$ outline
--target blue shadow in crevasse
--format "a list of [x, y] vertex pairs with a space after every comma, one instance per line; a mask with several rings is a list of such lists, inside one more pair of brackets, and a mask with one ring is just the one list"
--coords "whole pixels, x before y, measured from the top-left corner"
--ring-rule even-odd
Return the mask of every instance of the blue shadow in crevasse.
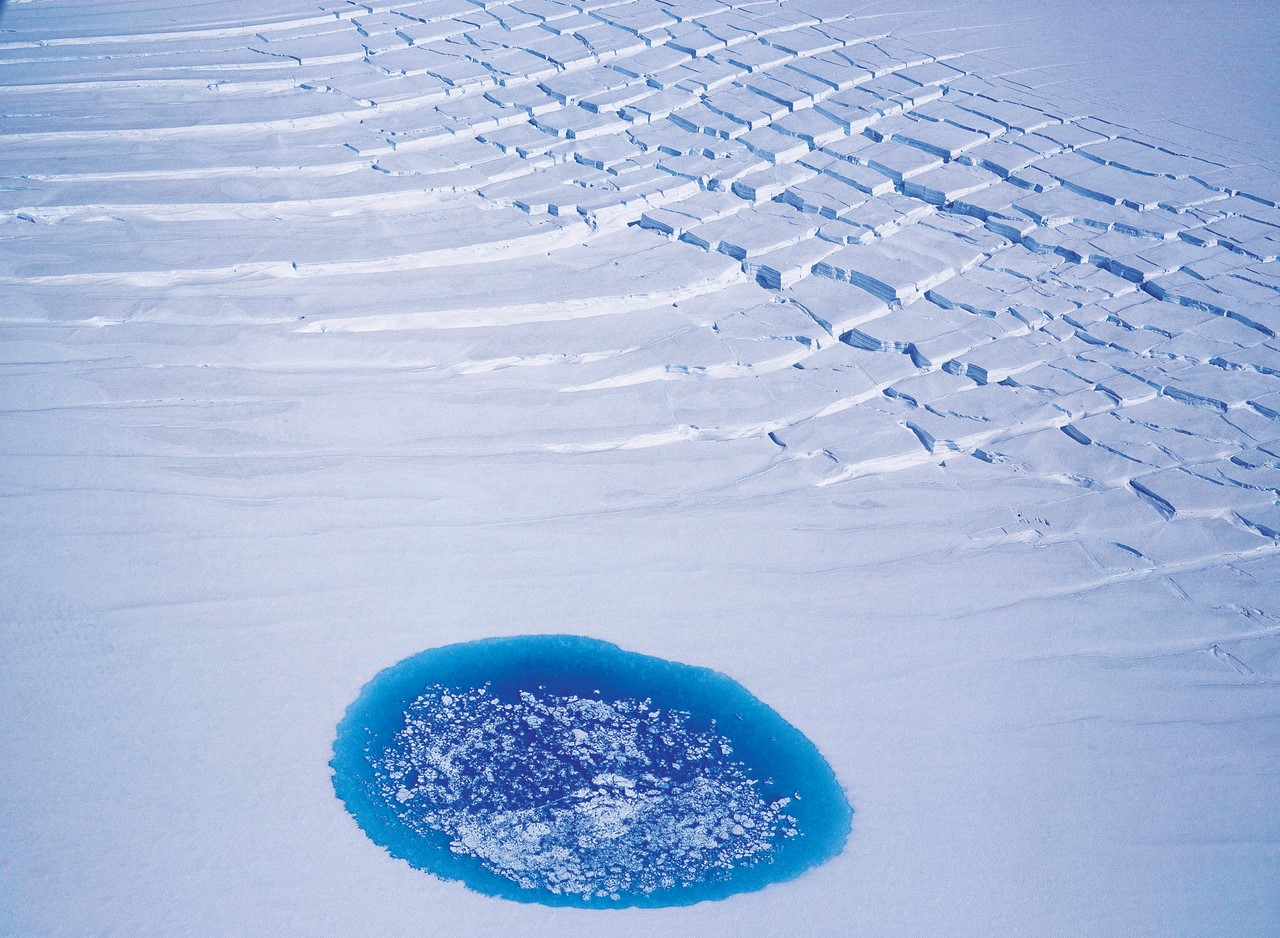
[[580, 636], [551, 635], [490, 639], [426, 650], [383, 671], [367, 684], [339, 724], [332, 763], [335, 792], [370, 839], [413, 866], [491, 896], [550, 905], [601, 908], [674, 906], [719, 899], [793, 878], [840, 853], [850, 832], [852, 809], [830, 765], [804, 735], [736, 682], [717, 672], [626, 651], [613, 644]]

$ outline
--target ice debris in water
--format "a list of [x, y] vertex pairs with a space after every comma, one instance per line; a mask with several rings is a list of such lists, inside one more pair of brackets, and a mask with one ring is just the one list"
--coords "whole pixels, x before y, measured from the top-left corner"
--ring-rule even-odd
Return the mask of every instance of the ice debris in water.
[[521, 691], [517, 699], [501, 700], [485, 687], [462, 690], [433, 685], [411, 703], [388, 748], [369, 756], [379, 792], [407, 827], [426, 835], [441, 831], [450, 838], [450, 850], [477, 858], [484, 866], [524, 887], [592, 899], [612, 899], [724, 878], [732, 868], [768, 861], [779, 840], [799, 836], [795, 819], [785, 812], [791, 798], [766, 801], [713, 723], [701, 729], [681, 710], [653, 708], [652, 700], [603, 700]]

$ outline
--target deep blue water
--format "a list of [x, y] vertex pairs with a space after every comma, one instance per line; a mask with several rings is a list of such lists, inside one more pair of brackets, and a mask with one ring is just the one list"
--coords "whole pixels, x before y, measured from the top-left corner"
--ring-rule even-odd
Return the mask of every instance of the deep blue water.
[[486, 894], [522, 901], [595, 908], [684, 905], [757, 889], [792, 878], [840, 853], [849, 834], [852, 810], [830, 766], [805, 736], [731, 678], [713, 671], [625, 651], [609, 643], [578, 636], [554, 635], [483, 640], [427, 650], [381, 672], [364, 688], [339, 725], [332, 764], [336, 794], [371, 839], [411, 865]]

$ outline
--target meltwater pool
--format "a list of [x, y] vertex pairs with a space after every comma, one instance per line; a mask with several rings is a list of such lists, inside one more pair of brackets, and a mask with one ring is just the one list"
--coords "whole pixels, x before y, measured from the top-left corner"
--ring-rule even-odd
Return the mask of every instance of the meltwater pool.
[[807, 737], [735, 681], [714, 671], [626, 651], [608, 642], [572, 635], [537, 635], [474, 641], [424, 651], [380, 672], [366, 685], [339, 725], [331, 764], [336, 793], [370, 839], [418, 869], [496, 897], [551, 905], [599, 908], [672, 906], [719, 899], [789, 879], [839, 854], [850, 831], [852, 809], [831, 767]]

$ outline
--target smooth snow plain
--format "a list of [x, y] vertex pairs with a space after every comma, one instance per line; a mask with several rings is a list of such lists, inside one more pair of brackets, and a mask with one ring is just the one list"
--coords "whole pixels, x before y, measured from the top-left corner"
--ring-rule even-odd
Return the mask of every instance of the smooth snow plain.
[[[1280, 171], [1273, 159], [1277, 4], [1083, 4], [678, 0], [175, 3], [169, 0], [9, 1], [0, 16], [0, 469], [5, 547], [0, 585], [0, 933], [19, 935], [345, 935], [1266, 936], [1280, 919], [1279, 701], [1280, 495]], [[429, 647], [526, 634], [575, 634], [728, 674], [807, 736], [829, 761], [856, 813], [844, 853], [788, 882], [690, 907], [599, 911], [507, 902], [422, 873], [371, 843], [334, 793], [329, 763], [339, 720], [374, 674]]]

